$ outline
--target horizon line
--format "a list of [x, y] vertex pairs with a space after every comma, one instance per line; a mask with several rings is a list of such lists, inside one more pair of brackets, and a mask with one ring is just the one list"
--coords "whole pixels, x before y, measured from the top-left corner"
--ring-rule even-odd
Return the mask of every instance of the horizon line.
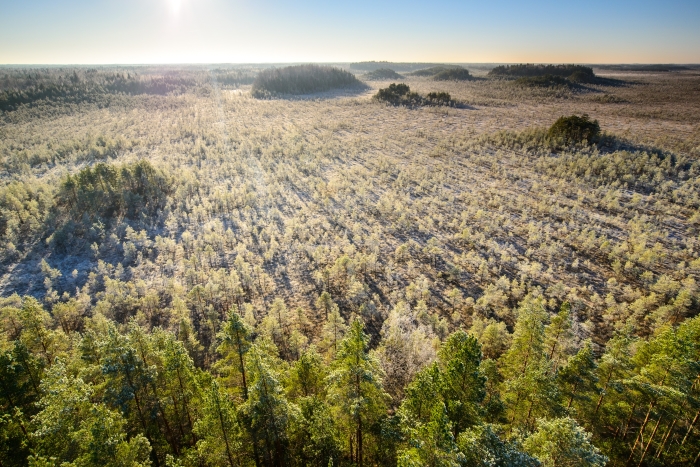
[[429, 64], [451, 64], [474, 65], [499, 65], [532, 64], [553, 65], [566, 64], [595, 66], [600, 65], [644, 65], [700, 66], [700, 62], [695, 63], [691, 62], [543, 62], [534, 61], [502, 62], [497, 61], [491, 62], [445, 61], [427, 61], [423, 60], [407, 61], [370, 60], [354, 61], [341, 60], [337, 61], [323, 61], [274, 61], [208, 62], [142, 62], [86, 63], [0, 63], [0, 67], [27, 67], [42, 66], [46, 67], [73, 66], [81, 67], [88, 66], [192, 66], [219, 65], [264, 65], [287, 64], [341, 64], [368, 63]]

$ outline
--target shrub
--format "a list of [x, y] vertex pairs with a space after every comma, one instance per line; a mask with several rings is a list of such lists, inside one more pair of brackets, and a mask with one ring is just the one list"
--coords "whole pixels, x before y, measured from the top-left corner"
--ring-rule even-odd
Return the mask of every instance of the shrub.
[[411, 92], [409, 86], [403, 83], [398, 84], [393, 83], [387, 88], [380, 89], [374, 97], [376, 100], [388, 103], [394, 105], [402, 105], [410, 107], [415, 107], [423, 105], [433, 106], [440, 105], [455, 106], [457, 103], [451, 99], [450, 94], [445, 92], [430, 92], [424, 97], [415, 92]]
[[411, 93], [409, 86], [403, 83], [397, 84], [393, 83], [387, 88], [380, 89], [374, 97], [375, 99], [396, 105], [402, 104], [413, 94], [418, 95], [415, 93]]
[[404, 78], [393, 70], [385, 68], [381, 68], [370, 72], [364, 75], [364, 78], [368, 80], [384, 80], [400, 79]]
[[431, 92], [426, 95], [426, 98], [432, 101], [439, 103], [449, 104], [452, 100], [450, 94], [446, 92]]
[[436, 74], [433, 78], [433, 80], [440, 81], [463, 81], [473, 79], [468, 70], [461, 68], [453, 68], [444, 70]]
[[261, 71], [255, 79], [252, 86], [252, 93], [254, 97], [262, 98], [274, 94], [306, 94], [325, 91], [333, 89], [362, 86], [362, 84], [352, 73], [333, 67], [313, 65], [298, 65], [281, 68], [272, 68]]
[[597, 120], [591, 121], [587, 114], [579, 117], [575, 115], [567, 117], [560, 117], [550, 128], [547, 136], [551, 139], [561, 142], [566, 145], [575, 144], [585, 142], [589, 144], [598, 141], [600, 134], [600, 127]]

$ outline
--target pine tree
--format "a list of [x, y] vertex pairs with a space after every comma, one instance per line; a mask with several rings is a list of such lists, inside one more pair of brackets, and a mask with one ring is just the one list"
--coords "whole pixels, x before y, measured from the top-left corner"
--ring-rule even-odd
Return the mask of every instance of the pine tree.
[[455, 436], [466, 428], [481, 422], [480, 405], [485, 396], [485, 379], [479, 370], [482, 355], [480, 345], [475, 338], [460, 330], [450, 335], [441, 347], [438, 353], [438, 364], [441, 371], [440, 393], [444, 402], [448, 417], [452, 425]]
[[571, 315], [571, 307], [568, 302], [564, 302], [561, 307], [559, 312], [551, 318], [550, 322], [545, 328], [545, 340], [544, 345], [546, 354], [551, 365], [552, 371], [557, 372], [559, 368], [566, 360], [566, 358], [572, 346], [572, 342], [573, 334], [571, 330], [572, 326]]
[[125, 421], [119, 413], [108, 408], [104, 404], [91, 402], [95, 390], [81, 379], [68, 374], [66, 368], [61, 362], [53, 366], [42, 383], [43, 398], [38, 402], [41, 410], [32, 421], [33, 430], [32, 437], [35, 441], [33, 449], [34, 462], [51, 459], [52, 463], [74, 466], [90, 465], [119, 466], [130, 465], [135, 467], [151, 465], [148, 459], [150, 450], [149, 443], [143, 435], [137, 434], [127, 440]]
[[538, 426], [536, 431], [524, 441], [523, 446], [525, 451], [537, 458], [541, 463], [543, 467], [604, 467], [608, 460], [590, 441], [591, 435], [584, 430], [572, 419], [567, 417], [548, 420], [541, 419], [537, 421]]
[[445, 405], [441, 402], [434, 405], [429, 420], [408, 430], [409, 447], [398, 452], [398, 467], [458, 467], [462, 458], [457, 447], [453, 434], [453, 429], [447, 415]]
[[221, 331], [218, 336], [220, 343], [216, 351], [223, 357], [214, 367], [220, 374], [222, 379], [227, 387], [239, 389], [239, 393], [242, 400], [247, 400], [248, 396], [248, 382], [246, 364], [247, 354], [251, 346], [250, 337], [251, 331], [238, 314], [235, 305], [229, 312], [228, 320]]
[[533, 457], [524, 452], [516, 440], [503, 440], [497, 433], [497, 427], [490, 425], [478, 425], [461, 433], [457, 440], [457, 444], [462, 456], [462, 465], [473, 467], [540, 467], [540, 463]]
[[557, 376], [558, 383], [565, 407], [579, 413], [584, 406], [588, 406], [598, 393], [597, 385], [598, 381], [596, 374], [596, 364], [591, 342], [587, 340], [577, 354], [569, 358], [568, 362], [559, 372]]
[[340, 343], [344, 336], [348, 328], [336, 305], [329, 313], [322, 329], [322, 339], [320, 343], [322, 349], [324, 349], [329, 360], [334, 359], [338, 351]]
[[345, 430], [350, 460], [361, 467], [365, 461], [365, 439], [369, 429], [384, 413], [388, 396], [382, 389], [381, 376], [379, 364], [368, 352], [369, 338], [365, 333], [363, 324], [357, 317], [352, 323], [346, 337], [339, 343], [337, 355], [328, 378], [329, 388], [329, 398], [335, 410], [335, 415], [341, 422]]
[[545, 333], [544, 326], [547, 316], [540, 300], [526, 299], [519, 309], [511, 346], [501, 358], [499, 362], [504, 381], [501, 393], [506, 406], [507, 416], [511, 427], [520, 426], [532, 428], [535, 418], [559, 413], [558, 394], [545, 346]]
[[262, 454], [265, 465], [280, 467], [288, 464], [288, 429], [290, 425], [297, 416], [298, 409], [287, 400], [282, 387], [270, 364], [266, 361], [267, 357], [257, 344], [251, 347], [247, 367], [250, 378], [250, 383], [248, 399], [242, 406], [242, 410], [250, 421], [250, 426], [254, 436], [254, 442], [259, 444], [259, 450]]
[[237, 418], [237, 410], [230, 398], [222, 391], [216, 380], [212, 379], [209, 383], [209, 387], [205, 390], [201, 408], [201, 415], [194, 425], [194, 433], [198, 436], [197, 451], [200, 457], [209, 465], [227, 465], [231, 467], [243, 465], [242, 455], [243, 451], [242, 429]]

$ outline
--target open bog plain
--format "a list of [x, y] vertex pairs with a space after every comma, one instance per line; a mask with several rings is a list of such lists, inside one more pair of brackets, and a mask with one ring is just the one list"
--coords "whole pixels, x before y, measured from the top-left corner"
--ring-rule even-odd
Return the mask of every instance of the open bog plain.
[[[0, 294], [6, 310], [39, 306], [58, 346], [42, 367], [47, 372], [54, 356], [78, 353], [75, 335], [106, 335], [109, 325], [133, 340], [136, 327], [154, 336], [163, 331], [183, 342], [195, 367], [221, 375], [222, 387], [236, 388], [223, 369], [222, 334], [233, 309], [256, 339], [271, 343], [288, 399], [293, 400], [291, 368], [311, 347], [331, 363], [348, 325], [360, 319], [381, 372], [388, 413], [393, 416], [414, 376], [437, 359], [440, 343], [461, 329], [479, 339], [484, 360], [500, 364], [484, 368], [487, 399], [499, 397], [499, 409], [482, 402], [484, 419], [503, 427], [502, 438], [511, 440], [513, 427], [534, 431], [554, 404], [585, 428], [613, 466], [634, 460], [690, 466], [697, 451], [697, 371], [686, 378], [684, 399], [632, 385], [626, 396], [612, 390], [600, 372], [584, 401], [573, 383], [556, 380], [558, 400], [529, 397], [507, 384], [519, 374], [509, 349], [518, 341], [520, 310], [537, 306], [548, 329], [545, 357], [555, 371], [541, 373], [544, 382], [584, 348], [602, 366], [610, 340], [619, 341], [649, 342], [698, 314], [700, 299], [700, 68], [665, 72], [593, 67], [598, 79], [590, 84], [531, 86], [489, 76], [487, 66], [468, 66], [472, 79], [446, 82], [405, 73], [401, 80], [363, 82], [363, 86], [313, 94], [254, 97], [251, 88], [255, 67], [0, 68], [0, 90], [84, 86], [84, 94], [63, 91], [7, 107], [0, 115]], [[147, 433], [153, 463], [192, 448], [188, 463], [237, 464], [229, 452], [214, 461], [197, 442], [208, 437], [196, 420], [160, 409], [158, 398], [145, 389], [143, 399], [152, 398], [152, 426], [125, 410], [127, 433]], [[547, 137], [548, 128], [561, 116], [585, 115], [598, 122], [602, 133], [596, 142], [558, 146]], [[366, 434], [364, 455], [351, 428], [338, 442], [337, 462], [390, 465], [378, 431]], [[449, 92], [451, 105], [391, 106], [372, 97], [392, 83], [405, 83], [416, 93]], [[663, 388], [642, 361], [626, 364], [624, 378], [647, 377]], [[279, 455], [248, 427], [253, 444], [273, 457]], [[3, 346], [8, 349], [20, 333], [7, 324]], [[556, 316], [568, 323], [555, 336]], [[241, 466], [254, 457], [241, 447]], [[292, 430], [280, 441], [292, 447]]]

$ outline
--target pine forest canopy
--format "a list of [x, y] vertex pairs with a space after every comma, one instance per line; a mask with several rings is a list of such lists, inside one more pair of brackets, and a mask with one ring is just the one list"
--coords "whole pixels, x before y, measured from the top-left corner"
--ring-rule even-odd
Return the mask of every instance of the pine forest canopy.
[[[700, 136], [695, 130], [700, 112], [699, 77], [695, 71], [635, 72], [632, 79], [615, 72], [590, 79], [587, 67], [507, 67], [509, 80], [470, 65], [476, 79], [435, 81], [438, 72], [469, 73], [462, 67], [405, 64], [418, 72], [396, 81], [361, 82], [349, 71], [321, 65], [282, 67], [240, 65], [0, 68], [0, 168], [0, 465], [16, 467], [302, 467], [687, 466], [696, 465], [700, 456]], [[353, 90], [285, 99], [285, 94], [336, 88]]]

